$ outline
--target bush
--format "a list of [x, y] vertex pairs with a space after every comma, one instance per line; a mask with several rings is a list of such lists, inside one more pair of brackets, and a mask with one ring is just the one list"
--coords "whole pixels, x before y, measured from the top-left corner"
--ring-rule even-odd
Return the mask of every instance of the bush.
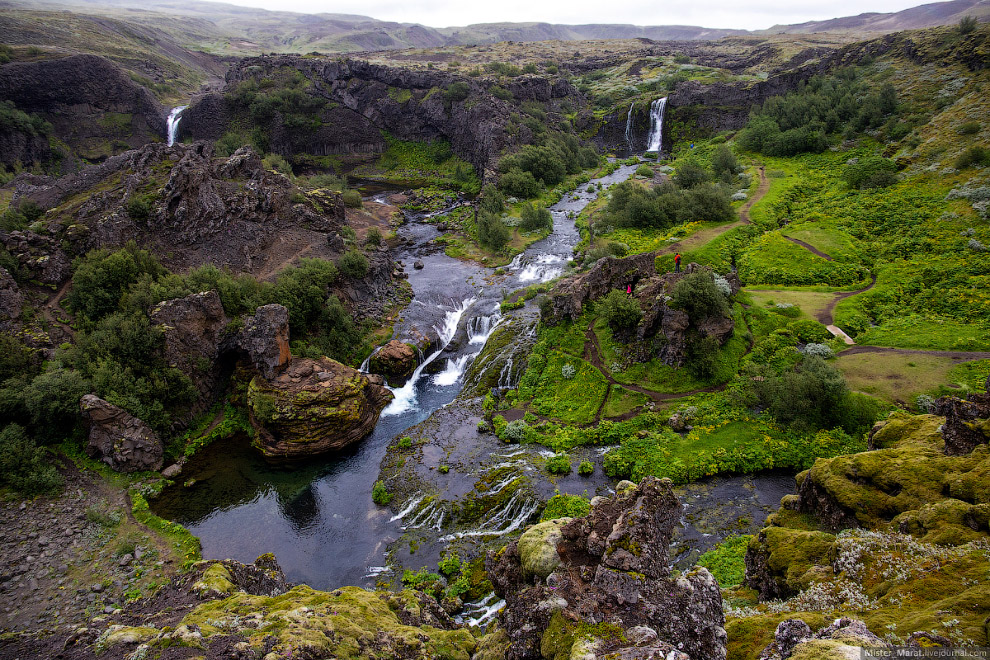
[[499, 99], [506, 101], [511, 101], [514, 97], [512, 93], [508, 90], [502, 87], [496, 85], [490, 88], [489, 91], [490, 94]]
[[479, 212], [477, 226], [478, 242], [483, 246], [495, 252], [499, 251], [507, 245], [511, 237], [511, 231], [500, 218], [486, 211]]
[[848, 164], [843, 168], [842, 179], [852, 188], [858, 188], [862, 189], [886, 187], [896, 182], [895, 174], [897, 169], [896, 164], [890, 159], [874, 156], [861, 158], [857, 162]]
[[607, 295], [600, 299], [597, 305], [600, 315], [613, 329], [620, 330], [636, 327], [642, 317], [642, 312], [637, 299], [619, 290], [612, 290]]
[[337, 269], [347, 277], [354, 279], [360, 279], [367, 275], [369, 266], [367, 258], [359, 251], [355, 249], [351, 249], [340, 257], [337, 262]]
[[718, 583], [720, 588], [727, 589], [740, 584], [745, 576], [745, 557], [749, 541], [751, 537], [746, 535], [728, 537], [715, 547], [699, 557], [697, 565], [707, 568]]
[[980, 146], [974, 145], [965, 150], [954, 162], [954, 167], [960, 170], [965, 169], [974, 165], [979, 165], [986, 166], [990, 165], [990, 150]]
[[132, 241], [125, 248], [112, 252], [104, 249], [91, 251], [86, 256], [76, 260], [71, 289], [66, 297], [66, 305], [72, 311], [83, 316], [85, 321], [91, 324], [116, 310], [124, 293], [144, 275], [156, 279], [168, 273], [154, 256], [144, 250], [139, 250]]
[[362, 197], [359, 191], [351, 189], [342, 191], [342, 200], [345, 205], [350, 208], [361, 208], [363, 204]]
[[381, 506], [385, 506], [389, 504], [393, 498], [392, 494], [388, 492], [383, 480], [379, 480], [374, 483], [372, 491], [372, 499], [375, 504]]
[[444, 93], [444, 98], [447, 102], [452, 103], [459, 102], [467, 99], [470, 94], [470, 86], [465, 82], [459, 81], [451, 84]]
[[710, 180], [710, 176], [706, 170], [700, 164], [693, 160], [687, 159], [678, 163], [672, 179], [677, 186], [685, 189], [694, 187]]
[[962, 135], [973, 135], [979, 133], [981, 126], [978, 121], [968, 121], [959, 125], [956, 130], [957, 134]]
[[822, 359], [829, 359], [834, 357], [834, 351], [826, 344], [812, 342], [805, 345], [803, 351], [804, 355], [818, 357]]
[[727, 300], [715, 283], [711, 272], [702, 270], [684, 276], [675, 284], [670, 293], [671, 298], [670, 307], [686, 311], [692, 323], [716, 316], [730, 317], [730, 308]]
[[970, 14], [961, 18], [957, 26], [957, 29], [960, 35], [966, 35], [972, 33], [978, 26], [978, 19]]
[[268, 154], [261, 160], [266, 169], [275, 171], [288, 176], [291, 176], [293, 172], [292, 167], [284, 157], [278, 154]]
[[380, 246], [383, 240], [383, 237], [380, 230], [376, 227], [371, 227], [366, 234], [365, 243], [366, 245], [375, 246], [375, 247]]
[[502, 439], [511, 442], [518, 443], [523, 442], [526, 438], [526, 433], [529, 425], [523, 420], [515, 420], [508, 423], [502, 433]]
[[520, 227], [524, 230], [528, 231], [551, 230], [553, 226], [553, 220], [550, 211], [541, 206], [535, 206], [528, 202], [522, 205]]
[[576, 369], [573, 365], [569, 364], [564, 364], [561, 368], [561, 375], [565, 380], [569, 380], [573, 379], [576, 374]]
[[557, 454], [549, 459], [547, 459], [545, 467], [548, 474], [561, 475], [571, 473], [571, 464], [570, 457], [566, 454]]
[[37, 438], [45, 443], [57, 443], [66, 439], [79, 419], [79, 402], [82, 396], [90, 392], [93, 386], [80, 372], [71, 369], [57, 368], [39, 374], [24, 388], [21, 394], [24, 407]]
[[144, 196], [132, 196], [126, 206], [127, 214], [134, 220], [140, 222], [147, 220], [151, 213], [152, 208], [150, 200]]
[[499, 189], [510, 196], [525, 199], [533, 198], [539, 196], [541, 189], [540, 183], [536, 179], [530, 172], [525, 172], [518, 168], [511, 168], [500, 176], [498, 184]]
[[462, 563], [460, 557], [456, 551], [451, 550], [444, 553], [438, 562], [438, 567], [441, 573], [447, 576], [453, 576], [461, 571]]
[[54, 495], [61, 489], [63, 481], [51, 461], [47, 451], [35, 444], [22, 427], [16, 424], [9, 424], [0, 431], [0, 483], [13, 489], [26, 496], [45, 494]]
[[590, 499], [578, 495], [556, 494], [548, 500], [539, 522], [542, 522], [567, 517], [573, 518], [584, 517], [590, 512]]
[[578, 474], [582, 476], [590, 476], [594, 471], [594, 465], [592, 462], [585, 460], [580, 463], [578, 469]]
[[722, 144], [717, 147], [712, 159], [712, 169], [716, 176], [721, 177], [730, 176], [734, 176], [739, 170], [738, 162], [731, 150], [727, 145]]
[[638, 177], [639, 176], [646, 178], [652, 178], [654, 174], [653, 168], [646, 164], [643, 164], [638, 167], [635, 173]]

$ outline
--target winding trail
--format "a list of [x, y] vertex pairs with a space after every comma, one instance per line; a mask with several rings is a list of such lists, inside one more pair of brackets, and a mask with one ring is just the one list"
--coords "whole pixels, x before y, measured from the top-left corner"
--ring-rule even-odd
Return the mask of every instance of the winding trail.
[[828, 261], [833, 261], [833, 257], [819, 250], [813, 246], [803, 241], [781, 234], [782, 237], [789, 241], [802, 247], [816, 255]]

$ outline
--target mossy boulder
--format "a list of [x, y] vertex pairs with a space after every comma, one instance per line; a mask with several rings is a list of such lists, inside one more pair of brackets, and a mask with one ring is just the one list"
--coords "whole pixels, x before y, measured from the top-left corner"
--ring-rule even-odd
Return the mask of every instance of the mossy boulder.
[[570, 522], [572, 518], [561, 518], [534, 525], [522, 534], [518, 542], [518, 546], [523, 572], [526, 577], [537, 576], [544, 579], [561, 565], [561, 560], [557, 551], [557, 546], [562, 538], [561, 527]]
[[787, 597], [795, 594], [812, 583], [819, 574], [818, 565], [824, 562], [834, 550], [835, 536], [826, 532], [798, 530], [768, 526], [750, 540], [745, 559], [746, 567], [746, 584], [758, 591], [762, 599]]
[[369, 368], [373, 373], [382, 374], [393, 388], [399, 386], [414, 372], [418, 362], [416, 349], [413, 345], [396, 340], [391, 340], [372, 355], [369, 361]]
[[247, 398], [256, 430], [255, 443], [266, 456], [288, 458], [314, 455], [343, 448], [364, 438], [374, 427], [383, 408], [393, 397], [381, 382], [329, 358], [318, 359], [294, 359], [283, 372], [271, 380], [256, 375], [249, 385]]

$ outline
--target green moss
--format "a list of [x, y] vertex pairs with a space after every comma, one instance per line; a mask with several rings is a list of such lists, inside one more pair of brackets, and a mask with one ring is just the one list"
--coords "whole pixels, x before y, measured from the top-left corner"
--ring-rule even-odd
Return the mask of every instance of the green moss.
[[544, 659], [551, 660], [569, 660], [571, 656], [571, 650], [575, 643], [574, 626], [564, 618], [560, 612], [556, 612], [552, 617], [548, 626], [541, 639], [540, 652]]
[[762, 554], [771, 574], [785, 591], [796, 593], [810, 585], [818, 575], [816, 566], [824, 561], [834, 550], [835, 536], [824, 532], [797, 530], [775, 527], [768, 527], [750, 539], [748, 545], [748, 552]]
[[715, 578], [722, 589], [738, 585], [742, 582], [745, 574], [745, 555], [751, 536], [747, 535], [740, 535], [727, 538], [715, 547], [699, 557], [697, 564], [708, 569]]
[[236, 590], [233, 578], [227, 568], [222, 563], [215, 563], [205, 570], [200, 580], [193, 585], [192, 590], [203, 596], [219, 596], [223, 597], [228, 596]]
[[571, 520], [571, 518], [560, 518], [531, 526], [519, 538], [518, 545], [521, 566], [525, 575], [535, 575], [544, 579], [562, 563], [557, 551], [557, 545], [562, 539], [560, 528]]

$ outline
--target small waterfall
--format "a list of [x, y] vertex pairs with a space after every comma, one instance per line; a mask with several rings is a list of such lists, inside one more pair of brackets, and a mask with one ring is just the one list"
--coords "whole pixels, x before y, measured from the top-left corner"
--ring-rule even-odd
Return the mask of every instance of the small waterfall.
[[480, 354], [478, 353], [463, 355], [457, 358], [448, 358], [445, 369], [433, 377], [433, 384], [440, 386], [448, 386], [453, 385], [460, 379], [470, 362]]
[[539, 254], [533, 260], [526, 263], [520, 261], [515, 268], [522, 268], [518, 275], [518, 279], [520, 283], [534, 282], [547, 282], [559, 276], [563, 271], [563, 257], [552, 254]]
[[498, 598], [498, 597], [493, 591], [479, 601], [464, 604], [462, 611], [454, 619], [457, 623], [471, 627], [484, 627], [495, 618], [499, 610], [505, 606], [505, 601]]
[[539, 508], [539, 501], [520, 498], [520, 494], [516, 492], [503, 508], [491, 513], [483, 520], [478, 529], [464, 532], [459, 532], [441, 537], [440, 542], [446, 542], [467, 537], [501, 536], [512, 532], [523, 526]]
[[496, 304], [491, 315], [474, 317], [467, 323], [467, 331], [470, 344], [479, 344], [484, 345], [494, 330], [502, 319], [500, 309], [500, 305]]
[[648, 138], [646, 151], [651, 152], [658, 152], [662, 149], [663, 126], [663, 121], [665, 106], [667, 101], [667, 97], [657, 99], [651, 104], [650, 115], [650, 132]]
[[389, 522], [394, 522], [403, 518], [416, 508], [415, 507], [425, 498], [419, 491], [411, 497], [409, 502], [401, 511], [390, 518]]
[[181, 113], [189, 106], [179, 106], [172, 109], [167, 119], [167, 146], [173, 146], [177, 138], [179, 123], [181, 119]]
[[631, 151], [632, 149], [632, 119], [635, 102], [632, 102], [627, 115], [627, 119], [625, 131], [625, 138], [628, 146]]
[[513, 386], [512, 370], [513, 366], [513, 359], [510, 355], [506, 360], [500, 373], [497, 387], [507, 389], [511, 389]]
[[382, 411], [381, 416], [397, 415], [413, 408], [416, 404], [416, 386], [424, 369], [442, 353], [454, 338], [460, 320], [467, 309], [477, 300], [474, 296], [463, 301], [456, 309], [447, 311], [440, 327], [433, 326], [438, 333], [439, 345], [438, 349], [421, 362], [405, 385], [395, 389], [389, 388], [394, 396], [394, 400]]

